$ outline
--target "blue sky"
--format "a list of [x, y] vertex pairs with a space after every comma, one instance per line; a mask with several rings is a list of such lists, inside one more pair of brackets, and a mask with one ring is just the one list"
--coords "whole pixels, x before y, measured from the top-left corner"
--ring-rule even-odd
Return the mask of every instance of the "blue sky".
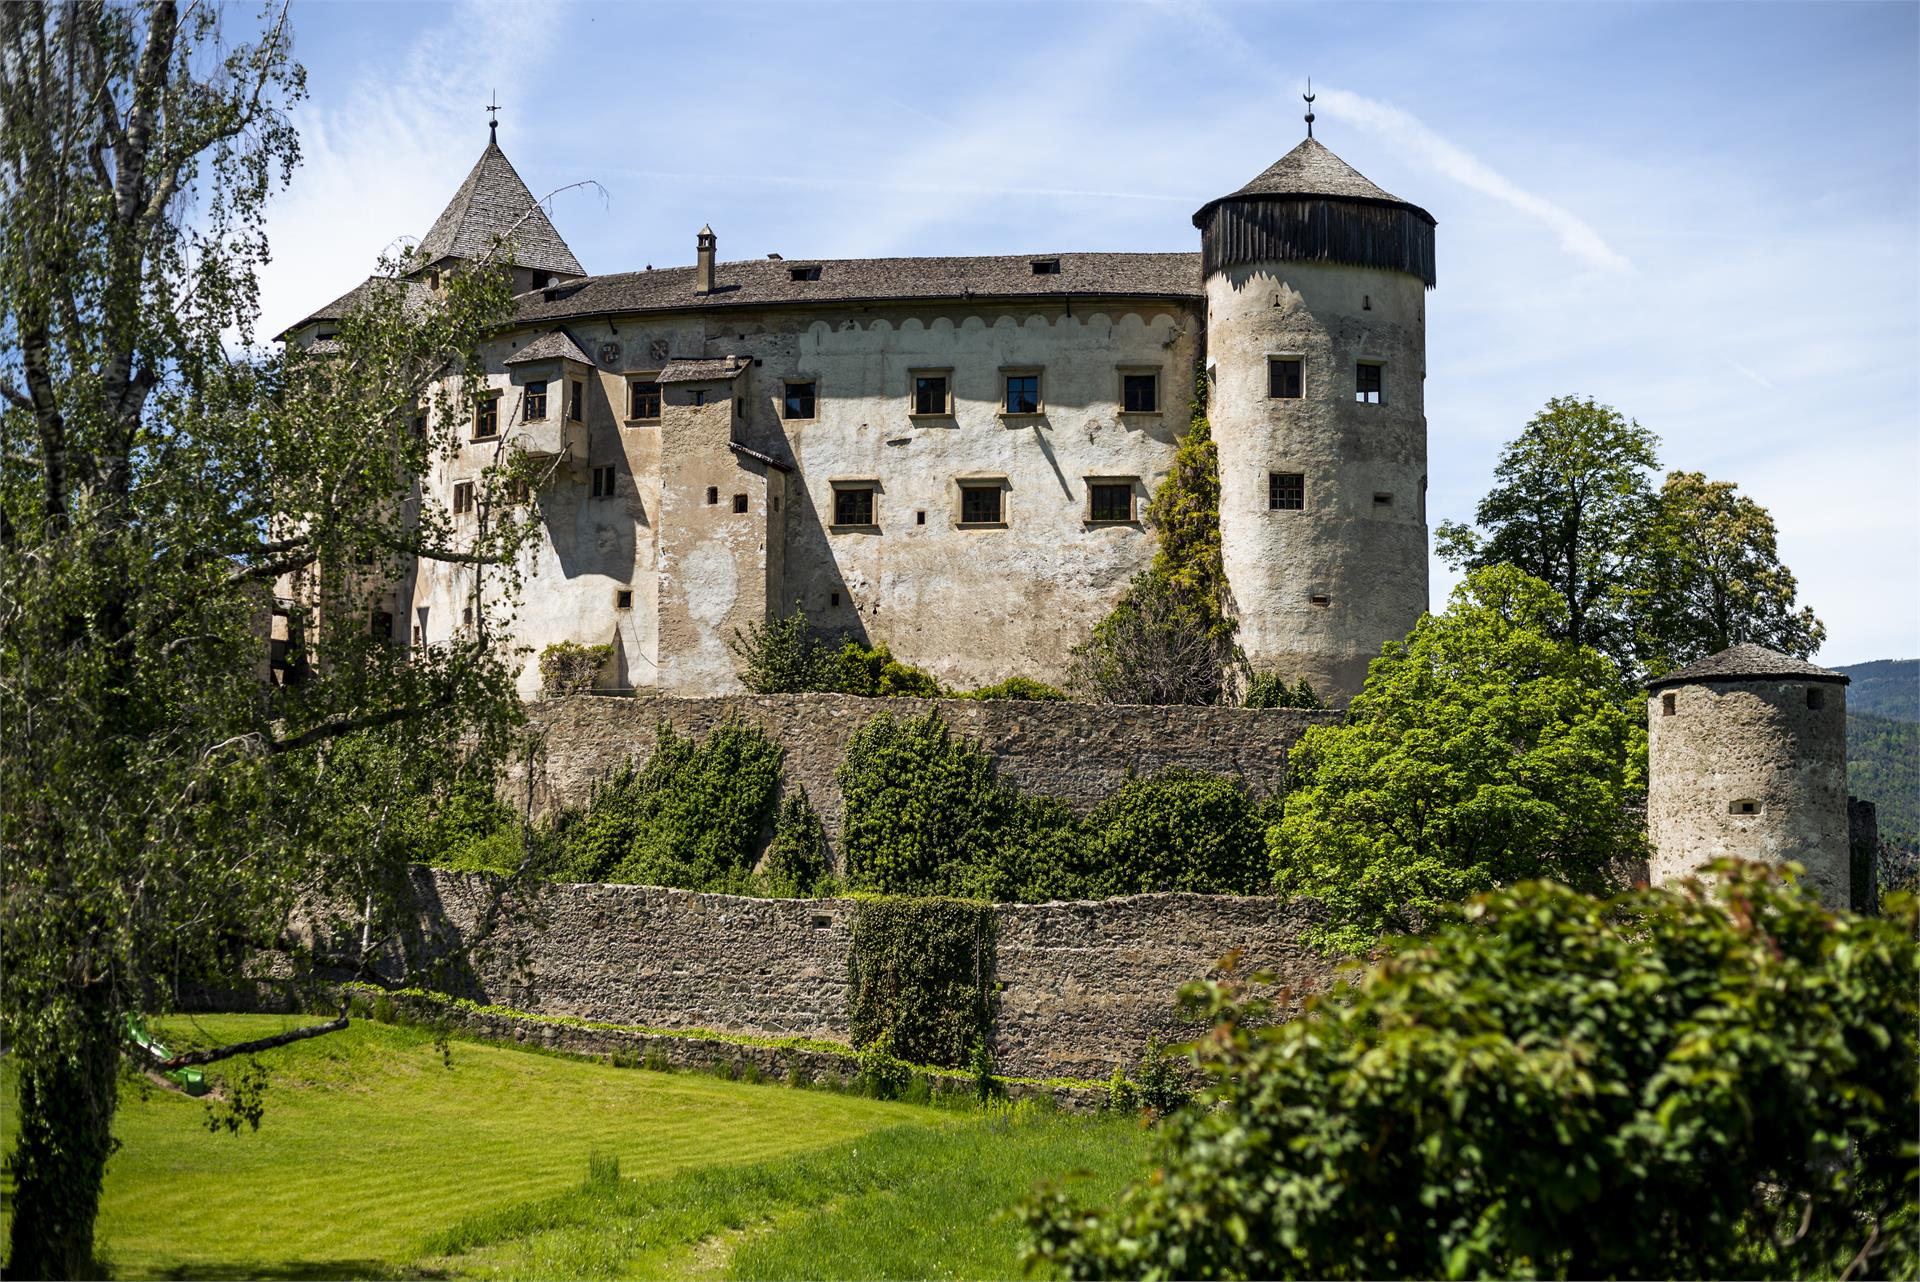
[[[487, 97], [499, 94], [502, 145], [537, 195], [592, 179], [555, 197], [554, 221], [590, 272], [691, 262], [696, 228], [711, 221], [724, 258], [1198, 249], [1191, 211], [1253, 176], [1302, 137], [1300, 90], [1314, 77], [1319, 138], [1374, 181], [1437, 216], [1440, 287], [1428, 297], [1432, 518], [1470, 518], [1502, 444], [1553, 394], [1596, 395], [1660, 435], [1663, 464], [1734, 481], [1776, 514], [1783, 557], [1829, 628], [1825, 663], [1920, 655], [1920, 4], [1524, 4], [938, 3], [749, 5], [301, 3], [292, 19], [311, 94], [297, 112], [307, 163], [268, 214], [277, 256], [262, 282], [268, 334], [361, 279], [384, 246], [424, 233], [485, 145]], [[1435, 563], [1436, 607], [1453, 579]]]

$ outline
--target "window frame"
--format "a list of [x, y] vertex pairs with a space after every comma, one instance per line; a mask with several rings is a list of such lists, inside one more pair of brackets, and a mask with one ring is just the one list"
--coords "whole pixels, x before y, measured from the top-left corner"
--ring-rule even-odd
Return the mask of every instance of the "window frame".
[[545, 421], [548, 413], [548, 391], [550, 379], [528, 380], [522, 387], [522, 419], [527, 422]]
[[[780, 404], [780, 415], [783, 421], [796, 422], [808, 422], [817, 420], [819, 407], [819, 380], [811, 378], [791, 378], [783, 380]], [[810, 389], [807, 399], [808, 412], [803, 415], [790, 412], [794, 394], [793, 388], [804, 387]]]
[[590, 496], [594, 500], [610, 499], [618, 497], [619, 486], [617, 465], [611, 463], [594, 465], [591, 469]]
[[[954, 478], [953, 523], [955, 528], [963, 530], [1000, 529], [1009, 527], [1008, 497], [1011, 487], [1005, 475], [971, 475]], [[968, 520], [967, 515], [967, 500], [970, 492], [995, 492], [996, 520]]]
[[[880, 484], [876, 478], [849, 478], [830, 482], [832, 501], [829, 531], [876, 531], [880, 528], [879, 517]], [[842, 521], [842, 495], [865, 494], [867, 508], [867, 521]]]
[[[1087, 501], [1083, 519], [1088, 525], [1105, 526], [1139, 525], [1139, 477], [1091, 476], [1085, 478]], [[1100, 516], [1094, 492], [1100, 489], [1123, 489], [1126, 493], [1126, 515], [1121, 517]]]
[[[1268, 382], [1266, 400], [1306, 400], [1306, 358], [1304, 353], [1294, 352], [1274, 352], [1267, 355]], [[1288, 364], [1296, 366], [1297, 391], [1291, 395], [1275, 391], [1275, 381], [1281, 367]]]
[[[1141, 366], [1120, 366], [1117, 371], [1119, 381], [1118, 398], [1118, 411], [1121, 415], [1140, 418], [1161, 416], [1164, 408], [1162, 393], [1162, 371], [1159, 367]], [[1152, 380], [1153, 398], [1153, 409], [1133, 409], [1128, 407], [1128, 381], [1144, 377]]]
[[[1361, 357], [1354, 360], [1355, 389], [1353, 396], [1354, 404], [1385, 406], [1388, 402], [1385, 394], [1387, 361], [1383, 359]], [[1364, 369], [1376, 370], [1376, 386], [1371, 390], [1372, 399], [1368, 399], [1368, 391], [1362, 388], [1360, 372]]]
[[477, 501], [478, 495], [477, 484], [473, 479], [455, 481], [453, 486], [450, 505], [451, 515], [458, 517], [474, 513], [477, 509]]
[[[476, 395], [473, 415], [471, 441], [476, 442], [490, 442], [500, 438], [499, 407], [502, 394], [499, 390], [489, 390]], [[490, 430], [483, 433], [481, 427], [483, 421], [490, 423]]]
[[[1000, 380], [999, 417], [1003, 419], [1030, 419], [1044, 415], [1047, 411], [1044, 368], [1039, 366], [1003, 366], [999, 371]], [[1014, 410], [1011, 406], [1011, 381], [1017, 378], [1033, 380], [1033, 403], [1031, 409]]]
[[[658, 371], [644, 372], [631, 373], [627, 377], [627, 400], [625, 422], [629, 424], [649, 425], [660, 423], [665, 405], [664, 390], [658, 379]], [[635, 412], [639, 407], [637, 398], [638, 388], [651, 385], [655, 399], [654, 414], [642, 415]]]
[[[1267, 510], [1271, 512], [1306, 511], [1306, 473], [1269, 470], [1269, 480]], [[1285, 497], [1282, 487], [1282, 482], [1289, 479], [1296, 483], [1293, 487], [1297, 501], [1292, 504], [1278, 501]]]
[[586, 384], [583, 379], [567, 379], [570, 399], [568, 410], [568, 422], [584, 422], [585, 413]]
[[[913, 419], [941, 419], [954, 417], [954, 384], [952, 367], [922, 367], [908, 370], [907, 377], [908, 418]], [[919, 382], [924, 379], [940, 378], [943, 385], [943, 407], [937, 410], [920, 410]]]

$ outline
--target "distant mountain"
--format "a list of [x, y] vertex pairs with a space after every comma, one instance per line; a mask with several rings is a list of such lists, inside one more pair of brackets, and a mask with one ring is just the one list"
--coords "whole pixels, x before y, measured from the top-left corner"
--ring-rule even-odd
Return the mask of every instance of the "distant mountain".
[[1880, 835], [1885, 841], [1910, 851], [1920, 850], [1920, 723], [1854, 711], [1850, 706], [1847, 721], [1848, 757], [1848, 792], [1876, 804]]
[[1846, 697], [1849, 713], [1865, 713], [1907, 722], [1920, 722], [1920, 659], [1878, 660], [1834, 669], [1851, 679]]

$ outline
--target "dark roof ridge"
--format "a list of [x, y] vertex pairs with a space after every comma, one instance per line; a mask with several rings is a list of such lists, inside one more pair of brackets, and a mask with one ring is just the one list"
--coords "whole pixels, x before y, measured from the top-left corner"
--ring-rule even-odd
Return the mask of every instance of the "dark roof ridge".
[[1645, 687], [1650, 690], [1679, 684], [1773, 680], [1795, 680], [1849, 684], [1850, 677], [1754, 643], [1740, 643], [1650, 680]]

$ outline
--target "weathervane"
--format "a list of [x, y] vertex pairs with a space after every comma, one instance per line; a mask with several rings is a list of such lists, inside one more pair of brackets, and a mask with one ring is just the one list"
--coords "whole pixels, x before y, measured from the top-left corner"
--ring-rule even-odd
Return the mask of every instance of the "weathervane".
[[490, 130], [490, 142], [497, 142], [497, 114], [498, 110], [497, 99], [497, 90], [490, 94], [490, 102], [487, 106], [490, 118], [489, 126]]
[[1309, 139], [1313, 138], [1313, 125], [1315, 118], [1312, 108], [1315, 97], [1311, 90], [1311, 80], [1309, 76], [1308, 81], [1308, 91], [1302, 96], [1308, 107], [1305, 117]]

